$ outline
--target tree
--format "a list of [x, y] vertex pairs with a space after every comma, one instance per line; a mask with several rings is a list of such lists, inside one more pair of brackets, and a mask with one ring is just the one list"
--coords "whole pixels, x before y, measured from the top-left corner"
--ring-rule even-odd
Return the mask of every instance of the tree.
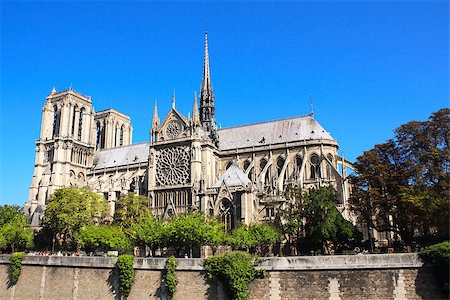
[[82, 228], [78, 231], [74, 233], [74, 239], [79, 246], [84, 249], [88, 251], [97, 251], [99, 250], [104, 251], [113, 250], [117, 250], [122, 253], [128, 252], [132, 247], [131, 241], [125, 233], [120, 230], [117, 226], [107, 225], [102, 226], [94, 225], [89, 225]]
[[325, 252], [328, 252], [327, 242], [331, 242], [335, 245], [345, 243], [354, 236], [355, 230], [352, 224], [343, 218], [341, 214], [336, 207], [337, 199], [336, 192], [330, 187], [315, 189], [310, 189], [303, 199], [303, 216], [305, 220], [304, 229], [304, 235], [303, 242], [307, 250], [313, 250], [318, 248], [321, 246]]
[[20, 206], [5, 205], [0, 207], [0, 249], [9, 249], [13, 252], [17, 250], [24, 250], [33, 247], [33, 230], [28, 227], [28, 223], [26, 218], [21, 211]]
[[61, 188], [54, 193], [49, 200], [44, 214], [42, 226], [46, 230], [53, 236], [58, 244], [70, 247], [73, 240], [73, 236], [74, 232], [78, 231], [85, 226], [102, 223], [104, 219], [108, 214], [108, 208], [106, 200], [100, 195], [85, 188], [68, 187], [70, 188]]
[[350, 177], [353, 188], [351, 198], [351, 204], [360, 221], [379, 231], [392, 231], [399, 235], [405, 243], [410, 244], [414, 239], [443, 240], [448, 236], [448, 211], [450, 202], [448, 197], [450, 177], [450, 160], [449, 137], [450, 109], [441, 109], [430, 116], [429, 120], [423, 122], [413, 121], [396, 128], [394, 137], [385, 143], [376, 145], [357, 159], [355, 166], [358, 175]]
[[167, 233], [165, 224], [162, 221], [158, 220], [149, 214], [149, 215], [140, 218], [137, 222], [133, 224], [132, 228], [128, 231], [132, 237], [136, 245], [141, 246], [148, 246], [152, 252], [152, 256], [154, 255], [157, 248], [163, 246]]
[[206, 224], [205, 217], [199, 213], [192, 213], [188, 214], [178, 215], [167, 224], [167, 235], [166, 237], [170, 243], [175, 249], [179, 256], [182, 248], [189, 249], [189, 254], [192, 258], [192, 251], [194, 246], [200, 246], [205, 242], [207, 229]]
[[134, 223], [138, 221], [140, 218], [144, 218], [151, 214], [151, 211], [148, 205], [148, 200], [146, 197], [130, 192], [124, 196], [117, 202], [115, 207], [114, 222], [124, 229], [132, 227]]
[[227, 233], [225, 232], [224, 228], [224, 224], [220, 222], [215, 218], [212, 218], [207, 221], [206, 228], [205, 239], [204, 244], [210, 246], [213, 254], [214, 256], [219, 246], [224, 245], [226, 244], [229, 237]]
[[255, 224], [250, 227], [250, 233], [254, 236], [255, 242], [256, 251], [261, 255], [269, 252], [267, 248], [276, 244], [281, 241], [281, 233], [273, 226], [269, 224]]

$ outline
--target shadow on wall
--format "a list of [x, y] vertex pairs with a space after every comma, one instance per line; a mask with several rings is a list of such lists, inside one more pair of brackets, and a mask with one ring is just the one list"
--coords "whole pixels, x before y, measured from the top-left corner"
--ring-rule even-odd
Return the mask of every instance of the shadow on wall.
[[445, 292], [442, 284], [446, 284], [442, 280], [442, 274], [439, 272], [449, 272], [449, 270], [441, 270], [434, 268], [418, 268], [417, 271], [417, 275], [415, 279], [415, 293], [420, 296], [424, 299], [443, 300], [450, 299], [448, 292], [448, 288]]

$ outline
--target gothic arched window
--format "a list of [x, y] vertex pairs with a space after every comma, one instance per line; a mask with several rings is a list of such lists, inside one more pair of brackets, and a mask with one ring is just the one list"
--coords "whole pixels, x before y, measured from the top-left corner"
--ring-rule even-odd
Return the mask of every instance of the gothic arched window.
[[310, 171], [310, 178], [313, 179], [319, 178], [321, 177], [320, 162], [319, 156], [316, 154], [312, 154], [310, 158], [310, 164], [311, 162]]
[[83, 114], [85, 113], [85, 109], [83, 107], [80, 111], [79, 116], [79, 121], [78, 119], [79, 124], [78, 131], [78, 139], [81, 140], [83, 129]]
[[60, 116], [60, 112], [57, 107], [57, 106], [54, 107], [53, 120], [53, 127], [52, 136], [54, 137], [59, 135], [59, 130]]
[[114, 136], [113, 134], [114, 142], [114, 147], [118, 146], [117, 145], [117, 139], [118, 129], [118, 125], [116, 124], [114, 128]]
[[234, 209], [232, 204], [230, 200], [228, 199], [223, 199], [219, 206], [218, 217], [219, 215], [219, 220], [224, 224], [224, 228], [226, 232], [231, 232], [234, 228], [235, 224], [234, 223]]
[[327, 161], [326, 170], [326, 174], [328, 179], [331, 179], [333, 177], [332, 170], [332, 165], [331, 167], [330, 163], [333, 163], [333, 157], [330, 153], [329, 155], [328, 153], [327, 158], [330, 162], [329, 164]]
[[280, 157], [277, 160], [277, 172], [278, 176], [280, 176], [285, 162], [284, 158]]
[[296, 156], [295, 159], [294, 164], [295, 176], [296, 178], [300, 178], [300, 175], [302, 163], [303, 162], [301, 157], [300, 156]]
[[73, 136], [75, 132], [76, 115], [77, 106], [75, 105], [74, 107], [73, 105], [72, 114], [71, 131], [71, 135]]
[[120, 128], [120, 137], [119, 146], [122, 146], [123, 144], [124, 132], [124, 128], [123, 124]]
[[98, 149], [101, 149], [101, 129], [100, 122], [97, 122], [96, 125], [96, 144]]

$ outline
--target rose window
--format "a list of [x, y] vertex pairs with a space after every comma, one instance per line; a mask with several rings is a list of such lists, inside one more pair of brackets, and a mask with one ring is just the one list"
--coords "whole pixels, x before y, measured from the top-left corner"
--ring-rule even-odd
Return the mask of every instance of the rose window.
[[178, 121], [174, 120], [173, 120], [169, 122], [166, 128], [166, 134], [169, 138], [173, 139], [177, 138], [180, 134], [182, 130], [182, 126]]
[[181, 147], [176, 147], [172, 148], [166, 148], [159, 151], [157, 155], [156, 172], [156, 177], [158, 185], [174, 185], [185, 184], [189, 182], [190, 176], [190, 169], [189, 165], [190, 161], [189, 156], [189, 152], [185, 148]]

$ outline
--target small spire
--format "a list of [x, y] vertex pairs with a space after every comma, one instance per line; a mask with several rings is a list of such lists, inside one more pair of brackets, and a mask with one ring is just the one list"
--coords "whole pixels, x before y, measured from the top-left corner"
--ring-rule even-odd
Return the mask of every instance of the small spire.
[[172, 99], [172, 109], [175, 109], [175, 105], [176, 97], [175, 90], [174, 88]]
[[197, 96], [195, 91], [194, 94], [193, 106], [192, 113], [192, 119], [194, 124], [200, 124], [200, 120], [198, 107], [197, 102]]
[[159, 116], [158, 118], [157, 105], [157, 101], [155, 98], [154, 106], [152, 122], [152, 128], [155, 129], [158, 127], [159, 127], [160, 121]]
[[51, 94], [53, 94], [57, 93], [55, 86], [54, 85], [51, 91]]
[[310, 96], [310, 116], [313, 117], [314, 117], [313, 105], [312, 96]]

